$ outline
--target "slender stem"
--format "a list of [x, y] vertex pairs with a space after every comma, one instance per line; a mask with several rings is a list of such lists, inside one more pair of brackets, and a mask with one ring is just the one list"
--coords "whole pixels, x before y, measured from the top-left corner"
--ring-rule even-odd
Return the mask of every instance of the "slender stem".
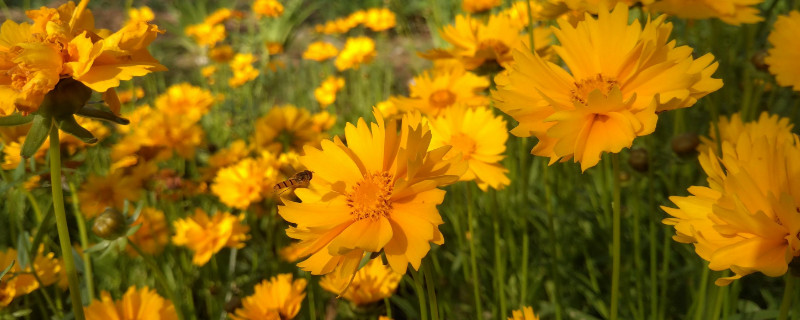
[[57, 126], [51, 123], [50, 140], [50, 167], [52, 194], [54, 210], [61, 251], [68, 279], [71, 300], [74, 316], [76, 320], [83, 320], [85, 319], [80, 290], [79, 281], [76, 269], [67, 223], [64, 204], [61, 176], [61, 159], [59, 138]]
[[785, 277], [785, 288], [780, 309], [778, 320], [784, 320], [788, 319], [789, 310], [792, 303], [795, 281], [796, 281], [792, 275], [787, 273]]
[[439, 320], [439, 311], [438, 304], [435, 291], [435, 286], [433, 278], [434, 274], [434, 270], [431, 265], [430, 259], [424, 259], [422, 267], [423, 271], [426, 282], [426, 285], [429, 298], [432, 320]]
[[470, 261], [472, 277], [472, 281], [475, 304], [476, 315], [475, 319], [482, 319], [482, 307], [480, 299], [480, 286], [477, 269], [477, 264], [475, 244], [474, 240], [476, 236], [473, 229], [473, 212], [471, 190], [469, 185], [464, 185], [466, 190], [468, 221], [468, 236], [467, 240], [469, 243], [470, 257]]
[[425, 297], [425, 293], [423, 289], [423, 275], [419, 271], [411, 269], [410, 271], [415, 282], [415, 289], [418, 297], [420, 310], [420, 316], [421, 320], [428, 320], [427, 306]]
[[91, 253], [86, 251], [90, 248], [85, 219], [79, 208], [79, 201], [74, 183], [70, 182], [69, 185], [74, 214], [77, 221], [81, 246], [84, 252], [83, 254], [85, 274], [85, 281], [87, 288], [89, 300], [92, 301], [95, 299], [95, 289], [93, 279], [93, 270], [91, 257]]
[[703, 274], [702, 272], [700, 283], [700, 287], [698, 290], [696, 301], [697, 309], [695, 309], [695, 319], [700, 320], [705, 318], [705, 308], [706, 302], [705, 302], [710, 271], [708, 267], [708, 263], [704, 263]]
[[613, 234], [612, 243], [612, 279], [610, 315], [611, 320], [617, 319], [618, 311], [619, 289], [620, 263], [620, 253], [621, 239], [620, 235], [621, 213], [621, 194], [619, 176], [619, 163], [618, 154], [612, 153], [611, 155], [613, 171], [613, 198], [612, 205], [613, 215], [612, 230]]
[[502, 261], [503, 254], [501, 248], [501, 242], [499, 222], [501, 220], [500, 211], [497, 205], [497, 194], [495, 190], [491, 189], [489, 193], [491, 204], [490, 210], [493, 211], [494, 219], [493, 219], [495, 264], [495, 277], [497, 284], [497, 290], [496, 294], [498, 299], [500, 308], [498, 318], [502, 318], [506, 314], [505, 285], [505, 276]]
[[[128, 241], [128, 245], [136, 251], [140, 255], [151, 270], [153, 271], [157, 281], [159, 282], [166, 292], [169, 299], [174, 304], [178, 304], [174, 291], [167, 281], [162, 270], [160, 269], [151, 256], [148, 255], [144, 252], [132, 241]], [[184, 319], [182, 308], [176, 305], [175, 309], [179, 319], [182, 320]]]
[[384, 301], [386, 312], [386, 317], [390, 319], [392, 318], [392, 313], [390, 301], [388, 297], [386, 297], [385, 296]]
[[552, 185], [548, 179], [549, 168], [547, 161], [542, 161], [545, 198], [545, 206], [548, 216], [548, 235], [551, 245], [551, 251], [550, 276], [553, 283], [553, 303], [555, 307], [555, 315], [557, 320], [562, 320], [562, 308], [559, 301], [560, 294], [559, 285], [558, 265], [559, 259], [558, 241], [555, 229], [555, 218], [554, 209], [552, 205]]
[[33, 196], [31, 192], [24, 188], [21, 188], [23, 191], [26, 197], [29, 201], [33, 210], [35, 215], [36, 221], [39, 224], [41, 224], [43, 217], [42, 211], [41, 210], [36, 200]]
[[311, 320], [316, 320], [316, 307], [314, 291], [313, 284], [311, 280], [311, 275], [309, 272], [305, 272], [304, 275], [306, 279], [308, 284], [307, 288], [307, 292], [309, 304], [309, 316]]

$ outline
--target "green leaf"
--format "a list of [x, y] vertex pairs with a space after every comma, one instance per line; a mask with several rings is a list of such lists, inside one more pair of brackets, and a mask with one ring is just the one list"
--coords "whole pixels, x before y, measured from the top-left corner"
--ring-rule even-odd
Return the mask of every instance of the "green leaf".
[[18, 182], [23, 180], [26, 171], [25, 168], [25, 161], [20, 161], [20, 162], [16, 168], [12, 171], [11, 177], [13, 181]]
[[0, 273], [0, 280], [7, 274], [14, 265], [15, 264], [15, 260], [12, 260], [10, 264], [1, 272]]
[[76, 137], [82, 140], [83, 142], [91, 144], [96, 143], [98, 140], [92, 133], [78, 124], [73, 115], [69, 114], [56, 119], [59, 129]]
[[0, 126], [15, 126], [25, 124], [30, 122], [34, 120], [34, 115], [30, 115], [24, 116], [20, 113], [15, 113], [8, 116], [0, 117]]
[[17, 239], [17, 257], [20, 269], [26, 269], [31, 262], [30, 256], [31, 250], [30, 235], [27, 231], [23, 231], [25, 232], [20, 233]]
[[26, 137], [21, 150], [22, 157], [29, 158], [35, 154], [47, 138], [52, 124], [51, 118], [40, 115], [34, 115], [33, 124]]
[[47, 211], [44, 217], [38, 227], [32, 243], [32, 248], [38, 248], [43, 241], [45, 236], [48, 232], [53, 223], [54, 216], [54, 212], [51, 205], [46, 207]]
[[131, 122], [127, 119], [123, 118], [116, 115], [111, 112], [101, 110], [87, 107], [83, 107], [75, 113], [80, 116], [113, 122], [119, 124], [126, 125]]

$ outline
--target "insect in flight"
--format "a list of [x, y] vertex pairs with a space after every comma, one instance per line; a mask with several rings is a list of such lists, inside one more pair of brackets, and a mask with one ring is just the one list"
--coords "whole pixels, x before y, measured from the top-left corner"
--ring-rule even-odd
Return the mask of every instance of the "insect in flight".
[[308, 187], [309, 183], [312, 178], [313, 171], [305, 170], [295, 174], [293, 177], [278, 183], [273, 187], [275, 192], [280, 192], [281, 193], [287, 190], [296, 188], [301, 187]]

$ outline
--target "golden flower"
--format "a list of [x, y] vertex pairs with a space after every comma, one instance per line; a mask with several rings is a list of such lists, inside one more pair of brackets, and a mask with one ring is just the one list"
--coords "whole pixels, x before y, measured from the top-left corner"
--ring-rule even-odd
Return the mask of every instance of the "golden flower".
[[[2, 152], [4, 156], [3, 161], [0, 165], [3, 170], [10, 170], [16, 168], [22, 160], [21, 149], [26, 137], [24, 135], [16, 138], [18, 140], [4, 141], [4, 146]], [[88, 146], [86, 143], [72, 135], [59, 130], [60, 144], [61, 148], [66, 156], [73, 156]], [[76, 118], [77, 123], [89, 131], [99, 140], [106, 138], [110, 133], [109, 129], [99, 121], [93, 120], [89, 118], [80, 117]], [[48, 137], [32, 157], [39, 163], [44, 163], [49, 147], [49, 139]], [[15, 127], [5, 127], [4, 130], [8, 128], [23, 128], [26, 132], [30, 129], [31, 125], [24, 125]]]
[[208, 65], [210, 66], [202, 67], [201, 72], [202, 76], [206, 79], [209, 85], [213, 85], [215, 83], [215, 79], [213, 77], [217, 70], [217, 66], [215, 65]]
[[396, 24], [396, 17], [394, 13], [388, 9], [384, 8], [370, 8], [365, 13], [364, 20], [362, 23], [368, 28], [374, 31], [381, 31], [393, 28]]
[[[144, 207], [136, 221], [132, 224], [133, 226], [140, 225], [139, 229], [132, 235], [128, 237], [128, 240], [135, 244], [144, 252], [152, 255], [156, 255], [162, 252], [165, 246], [169, 241], [169, 231], [168, 224], [166, 220], [164, 212], [155, 208]], [[128, 253], [134, 256], [138, 255], [135, 251], [129, 248]]]
[[125, 200], [132, 201], [138, 201], [142, 187], [140, 179], [124, 174], [124, 170], [114, 170], [105, 176], [99, 176], [91, 173], [84, 184], [83, 184], [78, 192], [78, 197], [82, 214], [89, 219], [93, 218], [103, 212], [106, 207], [122, 210]]
[[[542, 1], [530, 1], [531, 17], [536, 21], [554, 20], [565, 14], [570, 9], [565, 2], [561, 0], [544, 0]], [[512, 6], [502, 11], [501, 14], [509, 16], [512, 22], [520, 29], [527, 27], [530, 21], [528, 12], [529, 4], [524, 1], [517, 1], [512, 4]], [[549, 30], [545, 28], [540, 28], [543, 30]]]
[[320, 33], [327, 34], [342, 34], [347, 32], [362, 22], [357, 19], [359, 16], [363, 18], [363, 11], [360, 11], [360, 15], [354, 14], [344, 18], [339, 18], [334, 20], [328, 21], [324, 24], [318, 25], [315, 26], [315, 31]]
[[155, 19], [155, 15], [150, 7], [145, 6], [141, 6], [143, 7], [129, 9], [128, 12], [129, 21], [136, 21], [149, 22]]
[[317, 113], [312, 116], [313, 128], [316, 132], [322, 133], [331, 129], [336, 121], [336, 116], [326, 111], [322, 111]]
[[[530, 153], [550, 157], [551, 162], [573, 158], [585, 170], [598, 163], [603, 152], [619, 152], [622, 148], [629, 147], [637, 136], [647, 135], [655, 129], [658, 112], [691, 106], [700, 98], [722, 87], [722, 80], [710, 78], [718, 65], [710, 53], [694, 60], [689, 47], [675, 47], [675, 42], [667, 42], [672, 25], [664, 22], [665, 16], [661, 16], [641, 27], [637, 20], [628, 25], [628, 7], [621, 3], [610, 13], [601, 11], [597, 20], [589, 15], [575, 27], [564, 19], [559, 20], [560, 29], [553, 30], [562, 45], [553, 47], [572, 74], [524, 48], [514, 49], [514, 62], [505, 73], [499, 74], [495, 79], [498, 89], [493, 95], [497, 107], [517, 120], [520, 124], [510, 132], [519, 137], [535, 136], [540, 140]], [[608, 32], [600, 32], [596, 30], [613, 30]]]
[[269, 41], [265, 43], [265, 47], [266, 47], [268, 52], [270, 55], [274, 55], [279, 54], [284, 52], [284, 48], [282, 42], [277, 42]]
[[121, 300], [115, 301], [111, 298], [110, 294], [106, 291], [101, 292], [101, 299], [92, 301], [89, 306], [83, 308], [87, 320], [104, 320], [108, 319], [125, 320], [177, 320], [178, 316], [172, 302], [163, 298], [154, 290], [144, 287], [138, 290], [133, 286], [126, 291]]
[[791, 86], [796, 91], [800, 91], [800, 45], [797, 44], [796, 37], [800, 29], [800, 12], [795, 10], [784, 16], [779, 16], [773, 27], [773, 31], [769, 35], [768, 39], [772, 47], [768, 51], [768, 55], [764, 60], [769, 66], [769, 72], [776, 76], [776, 82], [782, 86]]
[[462, 0], [462, 7], [465, 12], [472, 13], [476, 13], [486, 11], [498, 6], [501, 5], [501, 0]]
[[533, 312], [533, 308], [528, 306], [524, 306], [521, 310], [513, 310], [512, 313], [512, 317], [509, 317], [508, 320], [539, 320], [539, 317]]
[[229, 80], [229, 86], [236, 88], [258, 77], [259, 73], [252, 65], [256, 60], [255, 56], [252, 54], [247, 54], [237, 53], [229, 64], [234, 75]]
[[[25, 13], [35, 22], [18, 24], [7, 19], [0, 28], [0, 98], [0, 116], [10, 114], [17, 110], [25, 114], [37, 111], [46, 94], [52, 90], [61, 79], [73, 78], [94, 91], [108, 93], [107, 97], [114, 96], [112, 89], [118, 86], [120, 81], [167, 69], [151, 56], [146, 48], [162, 30], [144, 21], [129, 21], [118, 31], [113, 33], [94, 30], [92, 11], [84, 8], [89, 2], [85, 0], [78, 7], [71, 1], [55, 9], [43, 7], [37, 10], [30, 10]], [[118, 109], [112, 105], [112, 111], [119, 113]], [[98, 33], [106, 35], [102, 38]]]
[[227, 36], [225, 26], [221, 24], [212, 25], [201, 23], [200, 24], [190, 25], [186, 27], [184, 31], [186, 35], [192, 37], [195, 42], [199, 45], [213, 47], [218, 43], [224, 40]]
[[186, 247], [194, 252], [194, 257], [192, 261], [195, 264], [201, 266], [208, 262], [212, 255], [220, 251], [223, 247], [236, 248], [242, 248], [245, 246], [244, 241], [248, 240], [249, 226], [241, 223], [245, 217], [243, 214], [235, 216], [227, 212], [217, 212], [212, 218], [203, 210], [197, 207], [193, 216], [175, 221], [173, 225], [175, 229], [175, 234], [172, 238], [173, 244]]
[[249, 153], [249, 148], [244, 140], [236, 140], [231, 143], [229, 147], [220, 150], [210, 157], [208, 161], [210, 167], [215, 168], [223, 168], [238, 162], [246, 157]]
[[[14, 265], [4, 277], [0, 287], [0, 309], [8, 305], [14, 298], [28, 294], [40, 288], [40, 284], [36, 277], [41, 281], [42, 285], [49, 286], [57, 282], [62, 271], [62, 266], [59, 259], [54, 258], [54, 253], [44, 253], [44, 247], [42, 244], [38, 249], [36, 255], [32, 261], [33, 267], [27, 265], [23, 270], [20, 266], [18, 252], [12, 248], [0, 253], [0, 271], [11, 265], [12, 261], [16, 261]], [[33, 275], [33, 270], [36, 270], [36, 276]]]
[[222, 45], [213, 48], [209, 50], [209, 57], [214, 61], [220, 63], [227, 63], [233, 58], [234, 54], [233, 48], [229, 45]]
[[467, 107], [485, 106], [489, 104], [489, 98], [481, 93], [489, 86], [489, 79], [466, 71], [462, 68], [453, 68], [451, 69], [432, 73], [427, 71], [414, 78], [409, 88], [410, 98], [396, 97], [391, 100], [400, 110], [405, 111], [417, 110], [428, 116], [438, 116], [448, 108], [457, 104]]
[[140, 87], [135, 87], [135, 88], [128, 90], [118, 92], [118, 97], [121, 104], [132, 102], [139, 99], [143, 98], [145, 94], [144, 90]]
[[264, 152], [258, 159], [246, 158], [231, 166], [221, 169], [217, 174], [211, 187], [211, 191], [219, 198], [221, 202], [231, 207], [245, 210], [251, 204], [262, 200], [265, 195], [273, 191], [273, 185], [277, 183], [278, 171], [278, 167], [274, 155], [268, 152]]
[[292, 263], [297, 261], [302, 258], [301, 254], [308, 248], [300, 242], [293, 242], [293, 243], [280, 249], [279, 254], [282, 260]]
[[216, 97], [210, 92], [202, 88], [186, 83], [178, 83], [167, 88], [166, 92], [158, 96], [155, 101], [156, 110], [161, 113], [167, 116], [182, 118], [183, 121], [192, 122], [198, 122], [202, 116], [209, 112], [211, 107], [216, 101]]
[[394, 99], [391, 98], [377, 103], [375, 106], [386, 119], [391, 118], [399, 114], [398, 108], [394, 102]]
[[320, 61], [324, 61], [334, 57], [338, 54], [338, 49], [332, 44], [328, 42], [320, 41], [312, 42], [303, 53], [301, 58], [308, 60]]
[[33, 175], [28, 178], [23, 184], [23, 188], [29, 191], [30, 191], [41, 186], [40, 185], [41, 176], [37, 175]]
[[358, 69], [363, 64], [370, 63], [376, 54], [374, 41], [370, 38], [361, 36], [361, 37], [348, 38], [344, 48], [339, 54], [334, 63], [338, 71], [341, 71], [349, 69]]
[[716, 130], [710, 130], [708, 138], [704, 137], [699, 137], [702, 143], [697, 150], [702, 150], [706, 149], [706, 153], [714, 153], [719, 155], [718, 148], [718, 141], [736, 144], [742, 132], [758, 132], [773, 139], [777, 139], [781, 143], [791, 140], [795, 136], [791, 133], [793, 126], [788, 118], [785, 118], [763, 112], [757, 121], [744, 123], [739, 113], [731, 115], [730, 118], [724, 116], [720, 117], [716, 124], [721, 138], [716, 137]]
[[582, 16], [585, 11], [595, 15], [602, 10], [607, 10], [615, 7], [618, 3], [622, 3], [630, 7], [639, 2], [645, 5], [652, 4], [655, 0], [585, 0], [563, 0], [569, 9]]
[[237, 309], [234, 314], [228, 314], [233, 320], [252, 320], [273, 319], [277, 320], [286, 319], [293, 319], [298, 313], [305, 296], [305, 289], [308, 282], [304, 279], [297, 279], [293, 281], [292, 274], [280, 274], [276, 277], [271, 277], [269, 281], [265, 280], [255, 286], [253, 295], [244, 298], [242, 302], [242, 308]]
[[505, 144], [508, 137], [506, 122], [502, 117], [495, 117], [490, 109], [483, 107], [472, 109], [461, 107], [455, 107], [447, 110], [430, 122], [432, 137], [431, 143], [429, 148], [433, 149], [446, 145], [452, 147], [444, 159], [459, 157], [468, 163], [469, 169], [461, 176], [460, 181], [468, 181], [475, 180], [481, 190], [486, 191], [489, 187], [500, 189], [508, 185], [510, 181], [506, 174], [508, 170], [499, 162], [504, 158]]
[[661, 12], [681, 18], [686, 19], [701, 19], [718, 18], [724, 22], [732, 25], [749, 24], [760, 22], [764, 19], [758, 15], [760, 11], [756, 6], [763, 2], [763, 0], [658, 0], [646, 7], [653, 12]]
[[344, 278], [336, 278], [336, 274], [327, 274], [321, 279], [319, 283], [322, 288], [327, 290], [336, 294], [340, 294], [340, 288], [345, 287], [349, 281], [351, 283], [347, 288], [340, 296], [358, 306], [361, 306], [382, 300], [391, 296], [396, 290], [399, 283], [403, 276], [402, 274], [395, 273], [392, 269], [383, 264], [382, 258], [375, 258], [370, 261], [363, 267], [357, 271], [351, 282], [350, 277]]
[[[693, 186], [688, 189], [690, 196], [669, 198], [678, 208], [661, 207], [673, 218], [664, 219], [663, 223], [674, 226], [676, 233], [673, 239], [679, 242], [694, 244], [696, 253], [705, 260], [709, 261], [708, 267], [713, 270], [730, 269], [736, 275], [715, 280], [717, 285], [726, 285], [737, 279], [754, 272], [760, 272], [768, 276], [777, 277], [787, 273], [789, 261], [800, 255], [800, 213], [796, 212], [800, 204], [800, 196], [797, 191], [800, 186], [800, 164], [796, 161], [800, 155], [800, 137], [790, 132], [791, 126], [779, 126], [787, 122], [763, 115], [755, 125], [745, 124], [743, 129], [732, 141], [722, 140], [722, 156], [710, 152], [710, 148], [703, 148], [699, 157], [701, 165], [708, 176], [708, 187]], [[763, 131], [766, 127], [779, 125]]]
[[258, 17], [266, 16], [267, 17], [279, 17], [283, 14], [284, 10], [284, 6], [280, 2], [276, 0], [257, 0], [253, 3], [252, 8], [253, 12], [255, 12]]
[[266, 115], [256, 120], [254, 133], [251, 140], [251, 144], [254, 148], [266, 150], [275, 153], [279, 153], [291, 150], [300, 152], [306, 144], [317, 145], [325, 136], [313, 128], [313, 118], [308, 110], [296, 107], [292, 105], [272, 107]]
[[298, 189], [294, 192], [302, 202], [295, 202], [284, 199], [285, 206], [278, 206], [278, 213], [294, 226], [287, 229], [287, 235], [309, 246], [302, 256], [311, 256], [297, 266], [316, 275], [334, 272], [339, 279], [351, 278], [364, 255], [382, 251], [395, 272], [404, 274], [409, 263], [417, 270], [431, 243], [442, 244], [444, 240], [437, 226], [443, 223], [436, 206], [442, 202], [445, 192], [436, 187], [456, 181], [466, 169], [465, 163], [442, 159], [450, 147], [445, 147], [429, 151], [430, 132], [418, 113], [404, 117], [399, 132], [395, 120], [384, 123], [383, 116], [375, 111], [376, 122], [370, 126], [361, 118], [356, 125], [348, 124], [345, 129], [346, 145], [339, 139], [322, 141], [321, 148], [306, 147], [299, 161], [315, 174], [308, 189]]
[[220, 24], [232, 18], [240, 18], [243, 16], [242, 12], [225, 8], [220, 8], [209, 15], [205, 18], [203, 23], [209, 25], [215, 25]]
[[[117, 160], [132, 154], [138, 154], [148, 160], [155, 159], [164, 160], [170, 157], [175, 153], [181, 157], [187, 159], [194, 157], [197, 147], [204, 142], [204, 131], [196, 122], [207, 109], [203, 110], [203, 99], [192, 101], [193, 97], [163, 95], [157, 99], [162, 101], [157, 109], [169, 108], [171, 101], [185, 102], [196, 102], [198, 110], [185, 111], [193, 115], [189, 117], [173, 116], [167, 111], [154, 110], [147, 106], [143, 106], [138, 109], [151, 109], [147, 111], [139, 111], [147, 116], [136, 122], [131, 122], [128, 135], [124, 136], [119, 142], [112, 147], [112, 159]], [[188, 92], [200, 93], [206, 91], [199, 89]], [[174, 107], [180, 109], [187, 107], [195, 107], [195, 105]]]
[[337, 92], [343, 88], [345, 84], [344, 78], [333, 76], [328, 76], [322, 83], [319, 87], [314, 90], [314, 95], [319, 104], [321, 108], [325, 108], [329, 105], [335, 102]]

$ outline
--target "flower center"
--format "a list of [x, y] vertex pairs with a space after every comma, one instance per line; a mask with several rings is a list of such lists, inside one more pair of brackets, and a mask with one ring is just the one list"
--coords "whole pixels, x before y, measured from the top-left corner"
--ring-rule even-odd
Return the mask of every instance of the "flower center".
[[455, 152], [461, 152], [463, 160], [467, 160], [471, 158], [471, 154], [475, 152], [476, 148], [476, 142], [470, 137], [463, 133], [458, 133], [451, 136], [450, 144]]
[[577, 101], [583, 104], [585, 104], [588, 99], [589, 94], [595, 90], [600, 90], [605, 95], [607, 95], [613, 86], [617, 84], [616, 80], [606, 77], [599, 73], [596, 77], [585, 79], [575, 83], [576, 88], [572, 90], [572, 102]]
[[492, 50], [497, 57], [504, 55], [510, 51], [510, 48], [506, 44], [501, 41], [494, 39], [489, 39], [482, 41], [479, 45], [479, 51], [488, 50]]
[[356, 221], [368, 218], [377, 219], [382, 216], [386, 218], [392, 209], [391, 197], [393, 189], [393, 180], [391, 175], [386, 172], [378, 172], [365, 175], [363, 179], [355, 184], [351, 192], [347, 196], [347, 204], [351, 209], [351, 216]]
[[437, 108], [444, 108], [449, 106], [453, 104], [456, 100], [456, 96], [451, 91], [446, 89], [441, 89], [443, 90], [438, 90], [434, 92], [430, 95], [429, 100], [430, 104]]

